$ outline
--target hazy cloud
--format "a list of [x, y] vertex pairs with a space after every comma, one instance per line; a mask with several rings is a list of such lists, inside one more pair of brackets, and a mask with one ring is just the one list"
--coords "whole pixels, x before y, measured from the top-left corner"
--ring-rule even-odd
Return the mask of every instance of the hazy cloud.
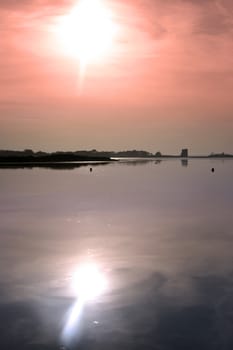
[[[177, 105], [188, 105], [187, 115], [198, 105], [206, 110], [217, 109], [224, 115], [230, 115], [232, 103], [231, 92], [233, 88], [232, 74], [233, 58], [233, 4], [231, 0], [106, 0], [112, 10], [115, 20], [120, 27], [121, 31], [114, 45], [114, 55], [105, 63], [88, 67], [84, 93], [88, 100], [99, 99], [104, 103], [120, 105], [137, 103], [143, 106], [152, 106], [161, 110], [167, 106], [176, 113]], [[67, 56], [54, 32], [58, 19], [67, 14], [76, 1], [72, 0], [21, 0], [0, 0], [0, 27], [1, 39], [0, 82], [1, 102], [10, 101], [30, 103], [36, 99], [63, 98], [65, 115], [69, 98], [77, 99], [78, 62]], [[203, 112], [207, 119], [211, 118], [211, 112]], [[43, 110], [46, 115], [49, 110]]]

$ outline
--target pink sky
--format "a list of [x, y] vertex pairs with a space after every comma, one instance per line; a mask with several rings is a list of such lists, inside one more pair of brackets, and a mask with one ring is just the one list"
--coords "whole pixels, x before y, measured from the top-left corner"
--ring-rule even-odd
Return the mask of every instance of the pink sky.
[[1, 32], [0, 57], [0, 148], [20, 149], [27, 148], [47, 150], [73, 150], [82, 149], [117, 150], [133, 148], [175, 153], [182, 147], [188, 147], [192, 153], [208, 153], [212, 151], [233, 152], [233, 4], [230, 0], [105, 0], [113, 14], [114, 20], [121, 29], [114, 43], [111, 55], [103, 61], [89, 66], [81, 95], [78, 91], [78, 61], [64, 53], [54, 30], [60, 18], [68, 13], [75, 4], [75, 1], [50, 0], [0, 0], [0, 28]]

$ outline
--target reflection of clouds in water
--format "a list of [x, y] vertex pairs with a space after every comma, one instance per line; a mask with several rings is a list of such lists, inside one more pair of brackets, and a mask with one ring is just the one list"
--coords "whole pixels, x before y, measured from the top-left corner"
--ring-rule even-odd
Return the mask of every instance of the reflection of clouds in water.
[[[121, 225], [120, 236], [106, 242], [102, 251], [97, 236], [87, 241], [97, 248], [90, 254], [98, 256], [105, 265], [110, 267], [109, 273], [111, 277], [113, 290], [103, 298], [100, 304], [88, 306], [82, 316], [80, 325], [82, 330], [80, 338], [74, 336], [73, 347], [78, 342], [81, 349], [92, 349], [97, 344], [102, 349], [137, 349], [135, 338], [140, 340], [141, 348], [154, 349], [155, 344], [159, 350], [174, 350], [173, 343], [180, 349], [191, 348], [192, 344], [202, 350], [229, 349], [233, 341], [231, 333], [233, 306], [231, 297], [233, 289], [233, 277], [231, 273], [232, 237], [229, 233], [220, 235], [221, 224], [217, 225], [214, 230], [209, 231], [207, 220], [203, 219], [199, 229], [187, 220], [175, 228], [171, 222], [164, 226], [161, 235], [152, 232], [145, 235], [143, 241], [138, 233], [133, 241]], [[2, 284], [2, 302], [11, 292], [26, 298], [33, 294], [40, 298], [43, 308], [34, 301], [17, 312], [17, 304], [8, 304], [0, 317], [1, 331], [4, 335], [3, 344], [14, 350], [11, 329], [23, 350], [35, 349], [28, 343], [39, 342], [42, 350], [48, 348], [43, 344], [57, 344], [65, 321], [65, 316], [70, 307], [76, 301], [72, 299], [64, 301], [60, 298], [55, 299], [51, 296], [65, 293], [64, 284], [68, 281], [63, 279], [51, 281], [52, 271], [58, 275], [64, 266], [51, 257], [43, 262], [49, 271], [33, 275], [33, 269], [39, 270], [43, 264], [32, 261], [29, 266], [19, 266], [16, 271], [25, 273], [17, 276], [17, 281], [23, 289], [20, 294], [13, 281], [11, 285]], [[73, 265], [75, 261], [72, 248], [62, 246], [67, 255], [71, 249], [67, 265]], [[8, 313], [9, 323], [4, 324], [4, 313]], [[24, 324], [27, 329], [25, 338], [22, 338]], [[27, 326], [30, 322], [32, 316], [33, 331]], [[59, 259], [66, 265], [63, 254]], [[143, 232], [143, 224], [136, 227]], [[216, 276], [211, 276], [209, 271], [215, 271]], [[47, 304], [47, 296], [51, 297]], [[153, 242], [150, 238], [155, 235]], [[160, 225], [156, 232], [161, 230]], [[26, 321], [21, 321], [26, 316]], [[37, 280], [39, 275], [41, 282]], [[16, 307], [16, 313], [12, 310]], [[97, 320], [99, 324], [93, 324]]]
[[232, 170], [230, 162], [218, 167], [217, 176], [209, 177], [209, 166], [206, 162], [190, 163], [187, 171], [183, 170], [177, 161], [164, 161], [160, 167], [151, 162], [138, 167], [117, 165], [96, 168], [95, 177], [86, 175], [86, 169], [80, 169], [73, 172], [50, 172], [46, 170], [1, 174], [4, 187], [1, 192], [0, 205], [1, 256], [0, 277], [0, 348], [15, 350], [49, 350], [58, 349], [60, 336], [65, 325], [67, 313], [75, 302], [75, 295], [68, 290], [69, 282], [66, 276], [88, 253], [106, 269], [111, 281], [111, 290], [99, 300], [85, 307], [80, 323], [82, 330], [79, 339], [74, 338], [72, 348], [84, 349], [119, 350], [146, 349], [170, 350], [179, 349], [232, 350], [233, 305], [232, 244], [232, 188], [231, 184]]
[[[233, 288], [232, 275], [227, 278], [215, 276], [192, 278], [192, 284], [196, 294], [196, 299], [188, 302], [184, 299], [189, 295], [180, 295], [184, 302], [178, 301], [178, 296], [172, 290], [171, 284], [167, 277], [157, 273], [137, 285], [133, 285], [128, 289], [119, 291], [117, 303], [103, 302], [87, 306], [82, 317], [82, 332], [80, 337], [76, 337], [71, 345], [72, 348], [87, 349], [99, 348], [104, 349], [157, 349], [161, 350], [190, 349], [212, 350], [217, 349], [230, 349], [233, 344], [232, 325], [233, 309], [232, 292]], [[39, 349], [57, 349], [60, 337], [60, 333], [65, 314], [73, 300], [55, 298], [48, 301], [43, 300], [31, 304], [27, 302], [0, 304], [0, 327], [1, 335], [0, 342], [1, 348], [15, 350], [19, 348], [23, 350]], [[167, 287], [171, 289], [169, 295], [165, 291]]]

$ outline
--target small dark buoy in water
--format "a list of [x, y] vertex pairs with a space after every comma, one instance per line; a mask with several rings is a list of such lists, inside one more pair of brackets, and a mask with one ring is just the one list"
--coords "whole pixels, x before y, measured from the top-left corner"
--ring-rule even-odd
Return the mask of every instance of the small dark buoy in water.
[[90, 172], [94, 171], [92, 170], [94, 169], [90, 168]]
[[211, 171], [214, 172], [215, 172], [215, 168], [212, 168]]

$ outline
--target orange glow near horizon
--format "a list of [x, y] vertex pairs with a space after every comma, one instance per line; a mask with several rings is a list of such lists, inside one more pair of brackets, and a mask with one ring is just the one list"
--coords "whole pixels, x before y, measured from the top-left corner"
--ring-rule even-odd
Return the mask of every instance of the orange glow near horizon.
[[74, 6], [68, 14], [64, 16], [58, 26], [58, 34], [60, 38], [62, 49], [66, 55], [78, 60], [80, 65], [80, 73], [82, 77], [85, 73], [86, 67], [88, 64], [100, 62], [109, 55], [110, 55], [114, 45], [114, 41], [117, 31], [117, 27], [112, 18], [112, 13], [103, 0], [80, 0], [76, 6]]

